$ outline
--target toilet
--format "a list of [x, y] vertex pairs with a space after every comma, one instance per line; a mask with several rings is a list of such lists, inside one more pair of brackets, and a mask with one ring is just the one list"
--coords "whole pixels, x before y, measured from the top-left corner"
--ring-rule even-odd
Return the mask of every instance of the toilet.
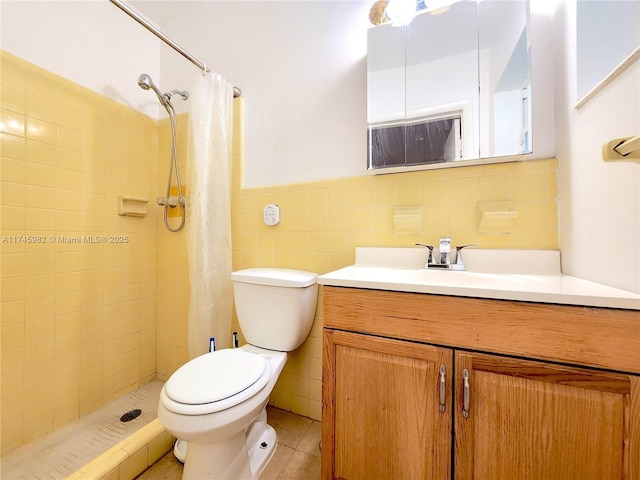
[[179, 368], [167, 381], [161, 391], [158, 409], [158, 418], [167, 431], [179, 439], [176, 449], [185, 452], [183, 479], [257, 479], [275, 452], [277, 441], [275, 430], [267, 423], [266, 405], [275, 384], [287, 361], [287, 354], [303, 344], [312, 326], [317, 302], [317, 274], [299, 270], [272, 268], [251, 268], [231, 273], [235, 305], [239, 324], [248, 343], [239, 348], [225, 349], [198, 356]]

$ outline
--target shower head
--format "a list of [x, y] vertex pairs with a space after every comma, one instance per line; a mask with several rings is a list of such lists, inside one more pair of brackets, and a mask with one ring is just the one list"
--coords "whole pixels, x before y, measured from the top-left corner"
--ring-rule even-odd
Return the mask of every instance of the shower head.
[[147, 90], [152, 89], [156, 94], [161, 104], [167, 109], [172, 108], [172, 107], [168, 100], [159, 90], [155, 85], [149, 75], [144, 73], [139, 76], [138, 80], [138, 84], [142, 89]]
[[154, 85], [149, 75], [147, 74], [141, 74], [138, 79], [138, 84], [142, 89], [147, 90], [153, 85]]

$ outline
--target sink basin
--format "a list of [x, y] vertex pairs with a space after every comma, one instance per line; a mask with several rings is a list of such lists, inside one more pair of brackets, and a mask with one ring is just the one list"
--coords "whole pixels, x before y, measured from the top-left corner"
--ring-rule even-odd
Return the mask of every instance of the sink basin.
[[640, 295], [562, 274], [560, 268], [560, 252], [552, 250], [497, 250], [469, 249], [463, 253], [467, 271], [455, 271], [423, 268], [427, 258], [426, 248], [395, 248], [357, 247], [355, 265], [319, 276], [318, 283], [322, 285], [482, 298], [632, 309], [640, 310]]

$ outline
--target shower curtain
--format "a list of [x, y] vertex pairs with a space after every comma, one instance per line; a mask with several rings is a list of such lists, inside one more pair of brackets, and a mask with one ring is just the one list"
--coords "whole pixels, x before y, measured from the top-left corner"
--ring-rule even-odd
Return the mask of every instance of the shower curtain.
[[186, 230], [189, 267], [190, 291], [188, 329], [190, 359], [208, 351], [210, 337], [215, 337], [217, 348], [227, 348], [230, 344], [230, 333], [232, 313], [232, 287], [230, 276], [232, 270], [231, 251], [230, 182], [230, 164], [232, 140], [233, 86], [219, 75], [210, 72], [197, 74], [193, 82], [190, 104], [189, 141], [187, 167], [187, 193], [189, 200], [189, 219]]

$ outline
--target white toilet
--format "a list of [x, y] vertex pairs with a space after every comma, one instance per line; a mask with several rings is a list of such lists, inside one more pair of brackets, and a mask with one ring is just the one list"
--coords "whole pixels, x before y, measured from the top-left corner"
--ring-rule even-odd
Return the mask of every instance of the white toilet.
[[252, 268], [231, 273], [238, 321], [248, 344], [236, 349], [226, 349], [202, 355], [191, 360], [177, 370], [167, 381], [161, 391], [158, 412], [159, 420], [169, 433], [188, 443], [182, 479], [256, 479], [274, 454], [277, 443], [275, 431], [266, 421], [266, 404], [287, 359], [287, 353], [301, 346], [307, 337], [313, 322], [317, 299], [317, 274], [298, 270], [271, 268]]

